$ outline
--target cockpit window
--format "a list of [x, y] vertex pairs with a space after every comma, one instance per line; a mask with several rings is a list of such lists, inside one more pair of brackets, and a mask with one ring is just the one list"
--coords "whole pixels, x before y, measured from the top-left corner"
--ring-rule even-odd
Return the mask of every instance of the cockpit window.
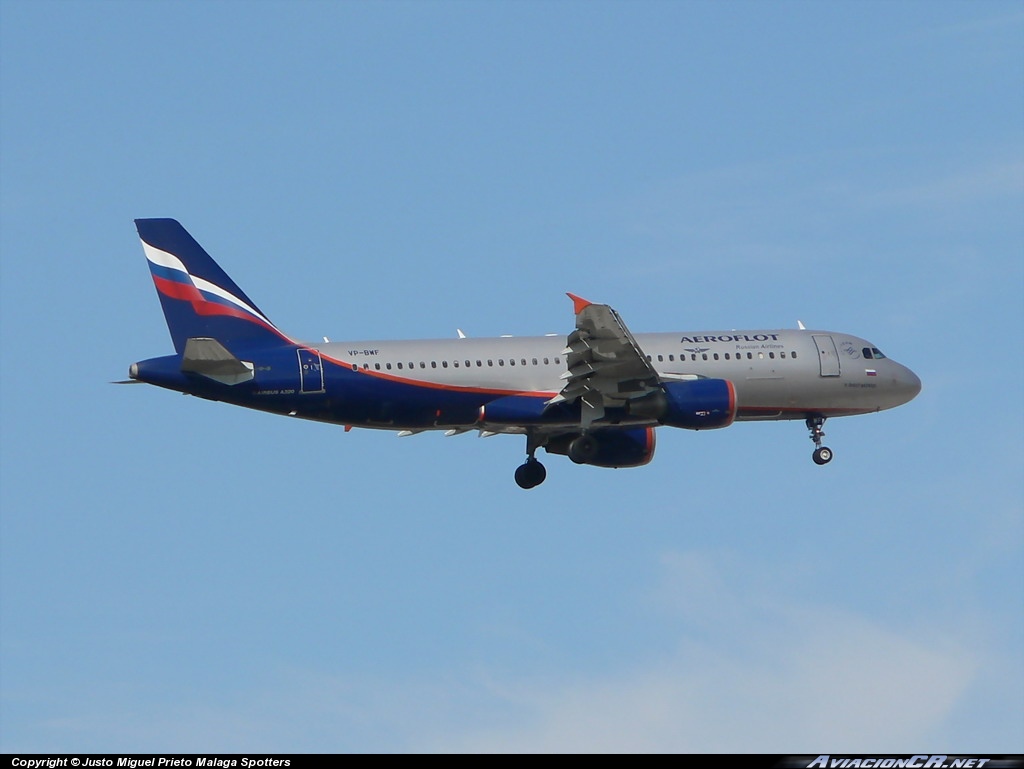
[[886, 357], [878, 348], [872, 347], [865, 347], [862, 351], [863, 355], [865, 359], [885, 359]]
[[877, 348], [872, 347], [871, 350], [875, 359], [883, 359], [887, 357]]

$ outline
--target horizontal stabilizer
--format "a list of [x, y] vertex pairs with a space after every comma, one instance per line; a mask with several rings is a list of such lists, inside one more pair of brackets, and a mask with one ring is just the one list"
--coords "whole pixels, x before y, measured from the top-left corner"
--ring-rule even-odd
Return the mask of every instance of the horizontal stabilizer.
[[252, 363], [240, 360], [229, 352], [220, 342], [212, 338], [189, 338], [186, 342], [181, 365], [181, 372], [198, 374], [224, 384], [233, 385], [252, 380], [254, 376], [254, 367]]

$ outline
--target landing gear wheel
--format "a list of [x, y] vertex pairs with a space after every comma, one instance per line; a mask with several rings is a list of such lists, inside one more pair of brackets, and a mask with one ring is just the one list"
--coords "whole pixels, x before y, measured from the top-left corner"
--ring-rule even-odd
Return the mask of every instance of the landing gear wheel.
[[806, 418], [805, 423], [811, 434], [809, 436], [814, 443], [816, 448], [812, 455], [813, 462], [818, 465], [824, 465], [828, 463], [832, 460], [833, 456], [832, 450], [822, 445], [822, 439], [825, 434], [822, 429], [826, 418], [822, 416]]
[[571, 442], [568, 449], [568, 456], [574, 463], [581, 464], [585, 464], [592, 461], [596, 458], [599, 448], [598, 440], [590, 434], [582, 434]]
[[530, 458], [523, 464], [518, 467], [515, 472], [515, 481], [522, 489], [531, 489], [541, 484], [546, 479], [546, 470], [542, 464], [534, 458]]

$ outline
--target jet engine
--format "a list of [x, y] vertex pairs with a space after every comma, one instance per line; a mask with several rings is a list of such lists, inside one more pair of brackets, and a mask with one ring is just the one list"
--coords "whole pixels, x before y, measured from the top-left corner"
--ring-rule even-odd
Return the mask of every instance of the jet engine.
[[721, 428], [731, 425], [735, 418], [737, 406], [734, 385], [728, 379], [704, 379], [664, 382], [658, 391], [629, 403], [628, 407], [630, 415], [655, 419], [663, 425], [696, 430]]
[[549, 440], [545, 446], [547, 453], [565, 455], [577, 463], [611, 468], [634, 467], [644, 465], [652, 460], [655, 450], [655, 432], [653, 427], [640, 427], [636, 428], [601, 428], [582, 433], [561, 435]]

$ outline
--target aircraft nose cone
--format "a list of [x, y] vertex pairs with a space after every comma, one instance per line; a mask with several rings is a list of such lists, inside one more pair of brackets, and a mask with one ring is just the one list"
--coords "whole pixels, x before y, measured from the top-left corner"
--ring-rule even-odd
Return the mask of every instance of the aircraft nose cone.
[[129, 368], [129, 377], [134, 380], [138, 378], [138, 363], [132, 363]]
[[901, 366], [901, 370], [896, 378], [896, 382], [906, 402], [910, 401], [920, 393], [922, 387], [922, 383], [919, 377], [912, 371], [908, 368]]

